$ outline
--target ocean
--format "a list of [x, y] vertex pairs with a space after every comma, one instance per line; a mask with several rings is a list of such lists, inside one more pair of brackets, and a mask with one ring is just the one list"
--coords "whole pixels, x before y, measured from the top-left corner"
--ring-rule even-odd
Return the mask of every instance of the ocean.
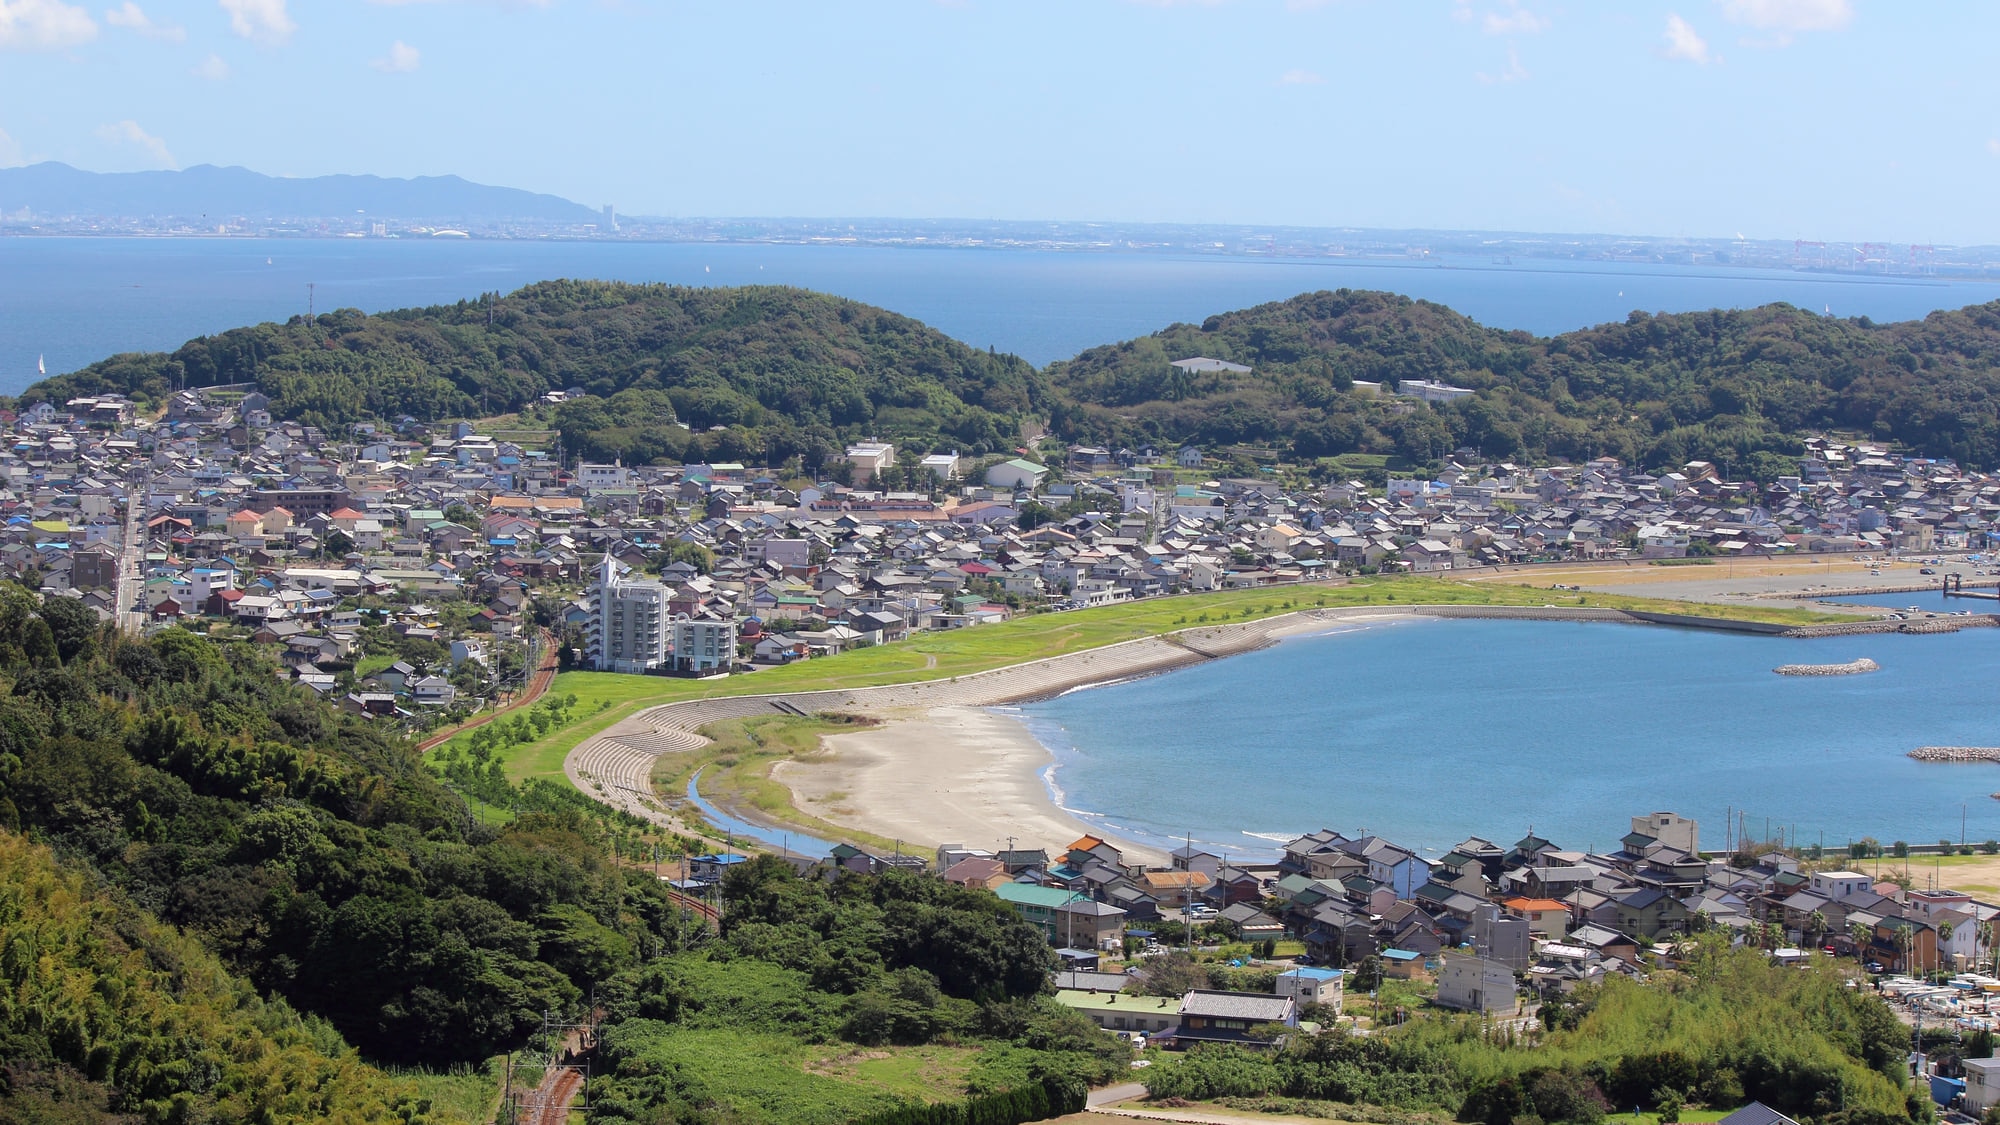
[[[1413, 620], [1351, 627], [1145, 679], [1079, 691], [1016, 712], [1057, 757], [1050, 780], [1061, 804], [1107, 832], [1175, 847], [1185, 838], [1239, 856], [1271, 856], [1282, 840], [1322, 827], [1383, 836], [1434, 857], [1472, 834], [1509, 846], [1531, 830], [1565, 848], [1614, 850], [1633, 816], [1667, 809], [1700, 820], [1704, 846], [1720, 848], [1731, 810], [1747, 815], [1754, 836], [1782, 829], [1801, 843], [1841, 847], [1864, 836], [1926, 844], [1965, 833], [1973, 843], [2000, 836], [2000, 765], [1925, 765], [1904, 756], [1918, 745], [2000, 745], [1992, 670], [2000, 653], [2000, 628], [1933, 636], [1877, 635], [1801, 640], [1635, 625], [1474, 620]], [[1844, 663], [1865, 656], [1881, 664], [1880, 672], [1844, 677], [1778, 677], [1780, 663]]]
[[1492, 326], [1549, 334], [1625, 318], [1632, 310], [1679, 311], [1786, 301], [1809, 309], [1888, 321], [2000, 298], [2000, 283], [1602, 262], [1378, 259], [1294, 260], [961, 248], [885, 248], [800, 245], [398, 240], [0, 237], [0, 393], [15, 394], [35, 380], [39, 359], [57, 374], [123, 351], [171, 349], [196, 336], [315, 310], [354, 307], [368, 311], [451, 302], [550, 278], [573, 277], [706, 285], [785, 284], [831, 292], [918, 318], [973, 346], [1015, 353], [1038, 365], [1167, 326], [1314, 290], [1346, 287], [1390, 290], [1448, 305]]

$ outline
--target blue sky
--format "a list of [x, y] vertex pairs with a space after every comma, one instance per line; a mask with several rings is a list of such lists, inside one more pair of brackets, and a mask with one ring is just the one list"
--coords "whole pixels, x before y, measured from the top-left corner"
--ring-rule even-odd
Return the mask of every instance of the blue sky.
[[630, 0], [0, 0], [0, 165], [55, 159], [98, 171], [230, 163], [276, 174], [443, 174], [546, 191], [631, 214], [1016, 218], [1462, 228], [2000, 244], [1999, 4], [1870, 0], [1565, 0], [908, 0], [684, 3]]

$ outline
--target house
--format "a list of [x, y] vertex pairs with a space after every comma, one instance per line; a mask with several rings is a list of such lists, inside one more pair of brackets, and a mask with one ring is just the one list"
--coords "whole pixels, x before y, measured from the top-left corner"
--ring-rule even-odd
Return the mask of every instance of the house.
[[1485, 1014], [1514, 1014], [1520, 1009], [1514, 971], [1502, 963], [1474, 956], [1452, 956], [1447, 959], [1438, 977], [1437, 1003], [1442, 1007]]
[[1964, 1059], [1966, 1085], [1963, 1109], [1967, 1114], [1979, 1116], [2000, 1103], [2000, 1058]]
[[1383, 974], [1389, 978], [1408, 980], [1422, 979], [1425, 974], [1423, 955], [1415, 950], [1396, 948], [1388, 948], [1381, 951], [1379, 955]]
[[456, 688], [442, 676], [431, 675], [416, 679], [408, 685], [415, 702], [420, 706], [439, 707], [450, 707], [455, 700]]
[[1297, 1027], [1298, 1002], [1292, 997], [1227, 991], [1193, 990], [1184, 995], [1179, 1008], [1179, 1025], [1172, 1036], [1176, 1048], [1202, 1043], [1223, 1043], [1253, 1048], [1270, 1049], [1280, 1046], [1281, 1038], [1253, 1034], [1253, 1030], [1274, 1026], [1281, 1028]]
[[984, 479], [990, 487], [1033, 491], [1039, 487], [1049, 471], [1046, 467], [1023, 459], [1012, 459], [995, 465], [988, 469]]
[[1107, 1031], [1154, 1034], [1171, 1031], [1180, 1020], [1178, 1004], [1168, 997], [1137, 996], [1115, 991], [1098, 992], [1079, 989], [1064, 989], [1057, 992], [1056, 1001], [1088, 1018]]
[[1059, 935], [1060, 908], [1072, 903], [1085, 900], [1085, 896], [1078, 892], [1065, 889], [1015, 882], [1010, 882], [995, 888], [996, 895], [1015, 909], [1023, 918], [1041, 931], [1045, 940], [1055, 943]]
[[1340, 969], [1309, 967], [1298, 967], [1279, 974], [1274, 985], [1277, 995], [1293, 998], [1301, 1006], [1315, 1003], [1329, 1006], [1337, 1016], [1342, 1008], [1344, 993], [1344, 974]]
[[1082, 898], [1064, 904], [1056, 909], [1056, 928], [1058, 937], [1070, 948], [1117, 950], [1122, 948], [1124, 922], [1128, 911], [1110, 904]]
[[[1795, 1120], [1758, 1102], [1753, 1102], [1721, 1118], [1717, 1125], [1800, 1125]], [[1978, 1060], [1984, 1062], [1990, 1062], [1994, 1060]]]
[[1004, 867], [998, 860], [988, 856], [971, 856], [950, 865], [941, 872], [939, 877], [946, 881], [964, 886], [994, 889], [1012, 881]]

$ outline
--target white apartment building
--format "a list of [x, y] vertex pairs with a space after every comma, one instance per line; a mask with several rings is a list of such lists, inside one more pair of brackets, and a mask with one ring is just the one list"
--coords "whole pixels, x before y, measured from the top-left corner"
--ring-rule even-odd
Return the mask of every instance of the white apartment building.
[[655, 580], [635, 580], [625, 576], [619, 564], [607, 554], [600, 567], [591, 650], [586, 654], [596, 670], [641, 674], [667, 666], [671, 648], [667, 632], [670, 589]]

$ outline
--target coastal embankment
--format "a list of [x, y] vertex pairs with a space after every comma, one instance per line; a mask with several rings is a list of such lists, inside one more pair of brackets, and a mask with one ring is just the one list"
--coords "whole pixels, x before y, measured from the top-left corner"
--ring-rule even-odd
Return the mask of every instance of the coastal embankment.
[[1863, 657], [1847, 663], [1831, 664], [1786, 664], [1773, 669], [1776, 674], [1788, 676], [1839, 676], [1861, 674], [1879, 670], [1880, 665], [1871, 659]]
[[[1932, 622], [1863, 622], [1797, 627], [1748, 623], [1723, 618], [1582, 606], [1381, 605], [1304, 610], [1250, 622], [1199, 626], [957, 677], [888, 686], [734, 696], [659, 705], [629, 716], [578, 744], [564, 759], [565, 774], [581, 792], [654, 823], [675, 824], [673, 801], [654, 792], [653, 770], [661, 756], [699, 750], [709, 743], [701, 728], [720, 721], [776, 715], [864, 714], [888, 720], [878, 727], [827, 737], [822, 757], [778, 763], [771, 776], [792, 791], [795, 806], [823, 823], [914, 843], [964, 842], [981, 846], [1012, 836], [1044, 840], [1104, 833], [1058, 806], [1040, 779], [1052, 756], [1021, 724], [981, 709], [1044, 699], [1076, 689], [1148, 676], [1265, 647], [1285, 636], [1418, 617], [1651, 624], [1794, 637], [1919, 630], [1895, 628]], [[1936, 623], [1953, 627], [1994, 624], [1991, 618], [1949, 618]], [[729, 807], [728, 813], [757, 823], [756, 810]], [[1127, 840], [1136, 855], [1154, 850]]]
[[1944, 763], [2000, 762], [2000, 747], [1940, 746], [1923, 746], [1908, 752], [1908, 757], [1918, 761]]

